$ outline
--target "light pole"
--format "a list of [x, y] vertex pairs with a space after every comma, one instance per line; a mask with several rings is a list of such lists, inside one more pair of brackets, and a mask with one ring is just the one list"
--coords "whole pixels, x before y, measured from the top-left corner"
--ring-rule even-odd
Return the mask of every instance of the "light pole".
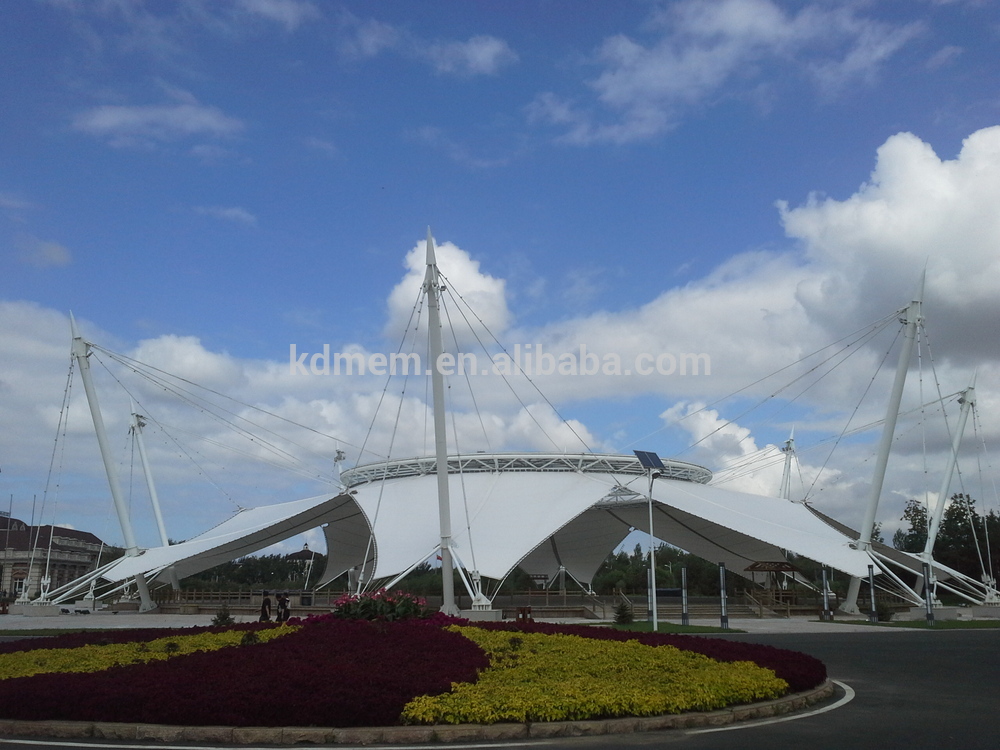
[[655, 546], [653, 528], [653, 483], [656, 478], [662, 476], [662, 471], [665, 467], [660, 458], [655, 452], [641, 451], [635, 450], [634, 452], [641, 465], [645, 469], [649, 479], [648, 498], [649, 552], [650, 567], [649, 586], [649, 598], [651, 614], [652, 632], [658, 632], [658, 620], [656, 586], [655, 555]]

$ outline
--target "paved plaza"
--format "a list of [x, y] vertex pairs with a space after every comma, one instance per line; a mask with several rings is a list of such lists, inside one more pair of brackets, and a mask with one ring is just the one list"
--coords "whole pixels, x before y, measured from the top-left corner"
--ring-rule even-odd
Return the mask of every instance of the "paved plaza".
[[[145, 628], [174, 628], [204, 626], [210, 625], [213, 618], [210, 614], [190, 615], [171, 614], [167, 615], [154, 613], [121, 613], [63, 614], [44, 616], [36, 616], [9, 614], [0, 616], [0, 635], [6, 630]], [[730, 619], [730, 629], [753, 633], [833, 633], [856, 632], [891, 632], [906, 633], [914, 630], [906, 628], [879, 628], [867, 625], [822, 622], [809, 616], [788, 618], [764, 618]], [[589, 619], [554, 619], [545, 621], [578, 624], [609, 624]], [[236, 622], [256, 622], [256, 615], [234, 615]], [[700, 619], [691, 623], [695, 625], [714, 626], [719, 624], [717, 620]]]

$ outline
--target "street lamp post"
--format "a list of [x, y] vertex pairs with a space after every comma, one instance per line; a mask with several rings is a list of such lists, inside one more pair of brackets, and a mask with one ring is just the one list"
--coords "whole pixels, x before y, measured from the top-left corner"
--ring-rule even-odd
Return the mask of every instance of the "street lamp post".
[[648, 500], [649, 548], [650, 571], [649, 578], [649, 604], [651, 613], [652, 632], [658, 632], [658, 618], [656, 588], [655, 547], [653, 525], [653, 483], [656, 478], [662, 476], [662, 471], [665, 467], [661, 459], [655, 452], [641, 451], [635, 450], [634, 452], [641, 465], [645, 469], [649, 479]]

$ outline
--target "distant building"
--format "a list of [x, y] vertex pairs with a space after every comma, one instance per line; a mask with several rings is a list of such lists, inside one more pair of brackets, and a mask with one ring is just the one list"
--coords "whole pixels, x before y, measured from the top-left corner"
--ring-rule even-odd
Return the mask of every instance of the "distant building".
[[0, 598], [16, 599], [28, 588], [28, 597], [33, 599], [40, 594], [42, 578], [48, 573], [50, 581], [49, 590], [53, 590], [95, 569], [99, 558], [105, 563], [120, 554], [120, 550], [110, 550], [95, 534], [57, 526], [29, 526], [22, 521], [0, 513]]
[[312, 577], [314, 564], [318, 560], [319, 561], [318, 572], [322, 572], [325, 566], [326, 559], [324, 555], [318, 554], [309, 548], [308, 543], [303, 545], [303, 549], [296, 552], [285, 555], [284, 560], [292, 564], [298, 574], [304, 576], [305, 582], [309, 582]]

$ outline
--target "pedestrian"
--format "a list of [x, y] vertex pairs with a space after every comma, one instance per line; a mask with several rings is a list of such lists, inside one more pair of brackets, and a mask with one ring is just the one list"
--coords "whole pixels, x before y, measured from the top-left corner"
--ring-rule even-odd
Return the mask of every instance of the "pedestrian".
[[272, 604], [269, 592], [265, 590], [263, 593], [263, 598], [260, 611], [259, 622], [271, 622], [271, 608]]
[[287, 593], [282, 593], [277, 595], [277, 621], [282, 623], [288, 620], [290, 612], [290, 601]]

